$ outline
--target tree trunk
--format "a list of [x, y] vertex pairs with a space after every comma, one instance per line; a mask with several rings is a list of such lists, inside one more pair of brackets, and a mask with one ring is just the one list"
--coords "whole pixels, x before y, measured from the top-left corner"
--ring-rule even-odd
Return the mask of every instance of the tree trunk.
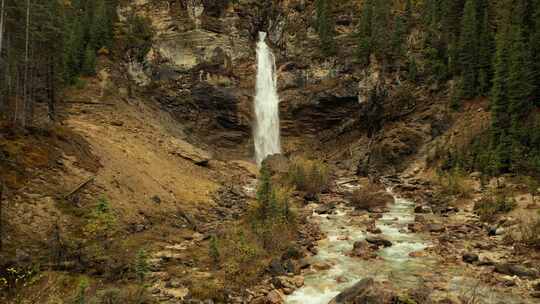
[[25, 115], [27, 106], [28, 98], [28, 72], [29, 50], [29, 38], [30, 30], [29, 32], [30, 20], [30, 0], [27, 0], [26, 23], [26, 27], [25, 50], [25, 59], [24, 74], [23, 97], [23, 113], [22, 126], [25, 127], [26, 119]]
[[4, 186], [3, 182], [0, 182], [0, 252], [2, 251], [3, 247], [3, 194]]
[[0, 13], [0, 57], [1, 57], [3, 42], [3, 35], [4, 29], [3, 31], [4, 21], [4, 14], [5, 4], [5, 0], [1, 0]]
[[47, 79], [48, 77], [48, 114], [49, 118], [53, 123], [55, 120], [56, 115], [55, 110], [55, 102], [56, 104], [55, 97], [56, 92], [55, 87], [55, 78], [54, 59], [51, 57], [49, 57], [49, 68]]

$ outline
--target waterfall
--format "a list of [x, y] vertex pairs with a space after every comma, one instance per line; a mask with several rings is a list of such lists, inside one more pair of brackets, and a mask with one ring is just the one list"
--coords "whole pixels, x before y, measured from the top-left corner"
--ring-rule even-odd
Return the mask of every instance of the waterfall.
[[260, 165], [265, 158], [270, 155], [281, 153], [280, 134], [279, 111], [279, 98], [277, 92], [277, 78], [275, 62], [275, 58], [271, 50], [265, 42], [266, 37], [266, 33], [260, 31], [259, 36], [260, 39], [257, 45], [257, 66], [256, 93], [254, 105], [256, 118], [254, 133], [255, 154], [257, 163]]

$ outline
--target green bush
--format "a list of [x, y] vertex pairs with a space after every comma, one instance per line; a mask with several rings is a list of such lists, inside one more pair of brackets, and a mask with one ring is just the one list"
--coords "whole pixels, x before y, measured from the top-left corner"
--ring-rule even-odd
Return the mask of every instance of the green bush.
[[110, 204], [106, 198], [100, 198], [98, 203], [94, 210], [90, 214], [86, 226], [84, 227], [84, 231], [89, 240], [93, 240], [106, 238], [111, 236], [115, 233], [117, 226], [117, 218], [110, 206]]
[[499, 214], [503, 213], [507, 213], [511, 211], [516, 207], [516, 203], [512, 196], [508, 192], [507, 190], [502, 190], [483, 198], [479, 201], [475, 203], [474, 210], [479, 216], [482, 221], [487, 222], [494, 222], [497, 218]]
[[313, 160], [309, 160], [302, 158], [294, 158], [289, 169], [288, 179], [291, 184], [296, 187], [297, 190], [306, 192], [309, 196], [314, 196], [328, 189], [329, 185], [329, 170], [327, 165], [319, 161]]
[[461, 170], [454, 168], [450, 172], [440, 173], [439, 175], [441, 190], [442, 193], [446, 195], [453, 195], [462, 198], [470, 198], [473, 190], [471, 186], [467, 184], [466, 178], [464, 174]]

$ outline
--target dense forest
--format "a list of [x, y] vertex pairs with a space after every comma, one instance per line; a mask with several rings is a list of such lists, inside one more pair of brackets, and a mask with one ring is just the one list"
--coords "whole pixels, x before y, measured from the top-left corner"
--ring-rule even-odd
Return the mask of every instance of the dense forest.
[[[123, 43], [126, 58], [141, 59], [138, 53], [149, 48], [148, 44], [151, 38], [151, 31], [144, 19], [140, 17], [130, 16], [126, 28], [113, 28], [117, 19], [116, 12], [117, 0], [88, 1], [84, 0], [60, 1], [51, 1], [35, 0], [21, 1], [3, 0], [1, 4], [0, 41], [0, 93], [2, 114], [4, 119], [14, 126], [23, 127], [31, 127], [34, 120], [55, 120], [55, 104], [63, 89], [81, 82], [80, 76], [91, 76], [96, 74], [96, 58], [101, 55], [108, 55], [112, 53], [117, 42]], [[47, 104], [47, 117], [34, 117], [34, 108], [36, 104]], [[129, 51], [134, 48], [138, 51]]]
[[[538, 55], [540, 51], [540, 1], [530, 0], [505, 1], [469, 0], [454, 1], [436, 0], [395, 2], [378, 0], [365, 0], [363, 4], [357, 28], [358, 45], [357, 50], [358, 62], [368, 66], [371, 54], [381, 61], [387, 70], [405, 67], [410, 80], [419, 84], [434, 83], [449, 84], [449, 95], [452, 109], [459, 111], [463, 101], [483, 97], [489, 98], [492, 115], [492, 128], [465, 151], [457, 151], [448, 157], [446, 167], [461, 167], [468, 170], [480, 170], [490, 175], [512, 172], [531, 173], [540, 171], [540, 118], [538, 114], [540, 103], [540, 68]], [[331, 1], [317, 0], [317, 27], [323, 52], [330, 54], [335, 47], [333, 40], [334, 22], [329, 16]], [[425, 42], [419, 55], [406, 47], [406, 41], [413, 30], [421, 32]], [[420, 74], [417, 67], [418, 55], [428, 63]]]

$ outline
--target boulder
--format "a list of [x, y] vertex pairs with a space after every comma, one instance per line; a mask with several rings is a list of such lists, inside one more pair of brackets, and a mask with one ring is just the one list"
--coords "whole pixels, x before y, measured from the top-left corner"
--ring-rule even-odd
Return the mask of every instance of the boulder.
[[427, 224], [426, 229], [430, 232], [437, 233], [441, 233], [445, 231], [447, 229], [442, 225], [437, 223]]
[[277, 276], [284, 275], [288, 272], [287, 271], [279, 259], [273, 259], [270, 264], [268, 268], [269, 273], [273, 276]]
[[277, 290], [271, 290], [266, 297], [266, 303], [271, 304], [280, 304], [284, 303], [283, 295]]
[[169, 153], [175, 155], [179, 156], [190, 161], [191, 161], [197, 165], [202, 166], [206, 166], [211, 159], [211, 155], [207, 152], [194, 146], [186, 141], [178, 139], [171, 139], [169, 146]]
[[424, 214], [431, 213], [432, 211], [430, 207], [429, 206], [419, 205], [420, 206], [416, 206], [414, 210], [415, 213]]
[[373, 251], [370, 247], [369, 243], [365, 240], [355, 241], [351, 254], [352, 256], [359, 257], [366, 259], [373, 257]]
[[471, 253], [464, 253], [462, 256], [463, 261], [470, 264], [479, 261], [479, 256], [477, 254]]
[[324, 204], [319, 206], [315, 209], [315, 212], [318, 214], [331, 214], [335, 208], [335, 205], [333, 204]]
[[367, 237], [366, 240], [368, 243], [373, 244], [377, 246], [390, 247], [393, 245], [392, 242], [381, 237]]
[[381, 304], [390, 303], [393, 295], [379, 284], [375, 282], [372, 278], [367, 278], [360, 281], [351, 287], [345, 290], [332, 299], [328, 304], [358, 304], [362, 303], [377, 304]]
[[529, 268], [526, 267], [521, 265], [509, 263], [500, 263], [495, 265], [495, 271], [502, 274], [516, 276], [521, 277], [525, 277], [535, 279], [539, 277], [539, 271], [535, 269]]

